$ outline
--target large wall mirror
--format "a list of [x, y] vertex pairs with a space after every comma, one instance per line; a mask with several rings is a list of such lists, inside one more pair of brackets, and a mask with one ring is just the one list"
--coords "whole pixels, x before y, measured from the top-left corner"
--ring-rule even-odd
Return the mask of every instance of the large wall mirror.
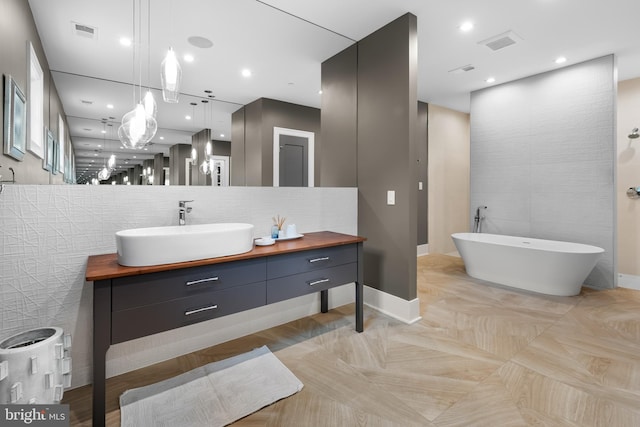
[[[352, 40], [280, 10], [277, 2], [248, 0], [221, 1], [203, 0], [127, 0], [80, 2], [76, 0], [29, 0], [51, 73], [64, 110], [75, 157], [75, 166], [79, 184], [94, 178], [114, 154], [116, 159], [115, 174], [138, 174], [161, 153], [167, 159], [171, 154], [171, 148], [177, 144], [190, 145], [192, 135], [209, 128], [212, 140], [231, 142], [231, 117], [234, 112], [259, 98], [267, 98], [320, 109], [320, 69], [323, 61], [352, 44]], [[126, 149], [118, 138], [118, 131], [123, 115], [132, 110], [149, 89], [157, 102], [157, 133], [148, 145], [140, 149]], [[160, 66], [170, 47], [174, 50], [183, 71], [178, 104], [163, 102]], [[117, 179], [118, 183], [132, 182], [133, 178]]]

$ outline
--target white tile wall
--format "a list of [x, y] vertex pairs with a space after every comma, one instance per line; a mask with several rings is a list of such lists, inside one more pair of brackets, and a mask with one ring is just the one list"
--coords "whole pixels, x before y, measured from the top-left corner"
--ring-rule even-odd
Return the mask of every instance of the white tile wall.
[[[201, 187], [12, 185], [6, 186], [0, 197], [0, 228], [2, 247], [0, 262], [0, 340], [20, 331], [46, 325], [58, 326], [73, 334], [73, 387], [91, 382], [92, 286], [84, 280], [87, 255], [116, 252], [114, 232], [122, 229], [153, 226], [176, 225], [178, 200], [194, 200], [188, 222], [195, 223], [232, 221], [254, 223], [256, 237], [269, 234], [272, 215], [287, 216], [287, 223], [295, 223], [300, 233], [327, 230], [357, 235], [357, 188], [311, 188]], [[308, 296], [113, 346], [108, 353], [107, 375], [111, 376], [240, 336], [319, 311], [316, 296]], [[352, 287], [343, 287], [329, 297], [338, 306], [353, 300]]]
[[604, 248], [606, 252], [585, 282], [591, 286], [601, 288], [613, 287], [615, 282], [615, 239], [616, 221], [615, 200], [616, 124], [615, 119], [616, 85], [613, 55], [601, 58], [475, 92], [471, 96], [471, 219], [478, 205], [488, 205], [483, 231], [500, 234], [508, 234], [592, 244]]

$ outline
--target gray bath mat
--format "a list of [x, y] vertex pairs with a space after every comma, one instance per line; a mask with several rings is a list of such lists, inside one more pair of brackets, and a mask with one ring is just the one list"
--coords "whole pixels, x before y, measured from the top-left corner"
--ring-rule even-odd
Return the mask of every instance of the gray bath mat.
[[304, 385], [264, 345], [250, 352], [204, 366], [155, 384], [125, 391], [120, 397], [121, 415], [121, 427], [161, 426], [173, 427], [202, 426], [225, 426], [260, 409], [301, 390]]

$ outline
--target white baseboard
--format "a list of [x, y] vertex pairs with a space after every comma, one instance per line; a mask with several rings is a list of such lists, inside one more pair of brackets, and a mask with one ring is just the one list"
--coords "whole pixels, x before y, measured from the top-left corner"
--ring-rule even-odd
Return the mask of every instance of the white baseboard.
[[429, 245], [428, 244], [424, 244], [422, 245], [418, 245], [417, 248], [417, 255], [418, 257], [428, 255], [429, 251]]
[[618, 274], [618, 287], [628, 288], [629, 289], [640, 290], [640, 276], [623, 274]]
[[409, 301], [403, 299], [368, 286], [364, 286], [364, 303], [369, 306], [389, 316], [408, 324], [412, 324], [421, 320], [419, 298]]

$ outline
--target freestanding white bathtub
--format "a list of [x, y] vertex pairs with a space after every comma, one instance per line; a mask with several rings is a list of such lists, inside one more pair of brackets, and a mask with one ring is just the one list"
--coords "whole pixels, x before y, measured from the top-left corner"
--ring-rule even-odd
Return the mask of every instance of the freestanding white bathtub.
[[464, 262], [467, 273], [472, 277], [512, 287], [545, 294], [561, 296], [571, 296], [579, 294], [584, 281], [594, 267], [604, 249], [594, 246], [575, 243], [481, 233], [454, 233], [452, 238]]

